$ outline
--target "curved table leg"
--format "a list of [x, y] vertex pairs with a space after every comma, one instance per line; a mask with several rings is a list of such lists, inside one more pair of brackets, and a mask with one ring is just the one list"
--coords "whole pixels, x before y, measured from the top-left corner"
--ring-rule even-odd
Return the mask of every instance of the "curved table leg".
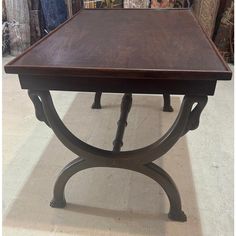
[[171, 101], [170, 94], [163, 94], [164, 103], [163, 110], [165, 112], [173, 112], [173, 109], [171, 105]]
[[[170, 204], [170, 208], [169, 212], [168, 217], [172, 220], [183, 222], [187, 220], [186, 214], [182, 211], [181, 199], [177, 188], [174, 182], [170, 176], [160, 167], [153, 163], [149, 163], [141, 166], [133, 166], [133, 168], [127, 168], [139, 173], [141, 173], [151, 178], [157, 182], [163, 189], [166, 193], [168, 197]], [[81, 158], [77, 158], [71, 162], [63, 168], [56, 181], [54, 187], [53, 198], [51, 202], [50, 201], [50, 206], [56, 208], [63, 208], [66, 206], [65, 193], [65, 187], [70, 178], [77, 173], [85, 169], [91, 168], [97, 166], [91, 164], [87, 161]], [[103, 166], [106, 167], [108, 166]]]
[[102, 92], [96, 92], [95, 94], [94, 101], [92, 105], [92, 109], [101, 109], [101, 98]]
[[137, 169], [135, 167], [134, 171], [141, 173], [151, 178], [161, 185], [161, 186], [167, 195], [170, 203], [170, 209], [168, 215], [168, 217], [172, 220], [183, 222], [187, 220], [187, 218], [185, 214], [182, 210], [181, 200], [180, 195], [176, 186], [174, 182], [170, 176], [161, 168], [155, 164], [153, 163], [149, 163], [144, 165]]
[[60, 173], [55, 183], [54, 188], [53, 194], [53, 198], [50, 203], [51, 208], [52, 207], [59, 208], [64, 208], [66, 205], [65, 195], [64, 193], [66, 184], [71, 177], [75, 174], [85, 169], [90, 168], [93, 166], [89, 164], [89, 162], [79, 157], [77, 158], [65, 166]]

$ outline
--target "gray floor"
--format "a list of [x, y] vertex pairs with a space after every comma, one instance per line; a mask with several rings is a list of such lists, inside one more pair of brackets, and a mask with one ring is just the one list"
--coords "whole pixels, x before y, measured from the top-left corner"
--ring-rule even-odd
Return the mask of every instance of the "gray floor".
[[[72, 178], [67, 187], [66, 194], [68, 205], [64, 210], [50, 208], [48, 204], [52, 195], [52, 189], [54, 181], [61, 168], [75, 157], [70, 151], [63, 147], [53, 134], [46, 126], [35, 119], [33, 107], [25, 91], [21, 90], [17, 77], [3, 73], [3, 192], [4, 236], [27, 235], [122, 235], [164, 235], [228, 236], [233, 235], [233, 81], [227, 82], [219, 82], [214, 97], [210, 97], [206, 109], [202, 112], [200, 127], [181, 139], [174, 148], [156, 163], [166, 169], [175, 180], [182, 197], [184, 210], [188, 216], [188, 223], [178, 223], [169, 221], [166, 216], [168, 209], [168, 201], [161, 188], [153, 181], [140, 174], [123, 170], [104, 168], [96, 168], [82, 172]], [[116, 122], [119, 114], [120, 95], [105, 94], [102, 100], [103, 110], [90, 110], [93, 97], [92, 93], [65, 93], [53, 92], [53, 98], [60, 115], [71, 130], [84, 140], [92, 144], [106, 149], [110, 149], [116, 126]], [[176, 117], [181, 100], [178, 96], [172, 98], [175, 112], [171, 113], [161, 113], [162, 100], [160, 96], [134, 96], [134, 102], [129, 118], [124, 140], [126, 150], [144, 146], [154, 141], [164, 133]], [[11, 58], [4, 58], [4, 63]]]

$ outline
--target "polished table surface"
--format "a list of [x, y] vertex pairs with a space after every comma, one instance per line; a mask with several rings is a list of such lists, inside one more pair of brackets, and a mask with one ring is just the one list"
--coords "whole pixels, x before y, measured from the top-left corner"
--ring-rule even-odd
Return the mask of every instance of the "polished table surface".
[[187, 9], [169, 9], [165, 10], [143, 9], [105, 9], [87, 10], [80, 10], [74, 17], [52, 32], [6, 66], [5, 70], [9, 73], [15, 73], [19, 74], [22, 89], [84, 91], [125, 92], [140, 93], [157, 93], [213, 95], [217, 80], [227, 80], [231, 78], [230, 70], [202, 29], [191, 10]]

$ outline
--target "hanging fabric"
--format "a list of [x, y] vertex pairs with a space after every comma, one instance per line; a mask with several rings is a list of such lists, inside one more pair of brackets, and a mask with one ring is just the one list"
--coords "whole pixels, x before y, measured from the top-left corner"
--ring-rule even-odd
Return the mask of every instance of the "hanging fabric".
[[43, 14], [45, 21], [45, 27], [47, 32], [48, 32], [54, 29], [66, 20], [67, 20], [67, 9], [64, 0], [40, 0], [41, 3]]

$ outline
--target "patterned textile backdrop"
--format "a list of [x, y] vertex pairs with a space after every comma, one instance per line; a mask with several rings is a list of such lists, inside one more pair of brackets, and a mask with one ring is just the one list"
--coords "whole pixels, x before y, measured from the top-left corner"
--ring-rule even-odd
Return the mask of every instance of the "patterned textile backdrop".
[[221, 54], [227, 62], [234, 62], [234, 2], [232, 1], [230, 6], [225, 9], [224, 13], [222, 18], [218, 29], [214, 41]]
[[151, 8], [168, 8], [172, 7], [173, 8], [175, 4], [176, 0], [151, 0]]
[[212, 37], [214, 31], [216, 19], [219, 7], [220, 1], [221, 0], [194, 0], [193, 7], [194, 12], [196, 16], [201, 24], [203, 28], [209, 37]]
[[193, 1], [193, 10], [195, 14], [202, 26], [205, 31], [209, 37], [212, 37], [214, 31], [217, 13], [219, 8], [220, 0], [193, 0], [195, 1], [187, 0], [124, 0], [124, 8], [149, 8], [147, 7], [156, 8], [164, 8], [179, 7], [183, 7], [186, 2], [192, 3]]
[[86, 8], [122, 8], [123, 4], [123, 0], [83, 0], [83, 7]]
[[148, 8], [150, 3], [149, 0], [124, 0], [124, 8]]
[[183, 7], [185, 0], [124, 0], [124, 8], [150, 8], [148, 7], [155, 8], [168, 8], [179, 7]]

